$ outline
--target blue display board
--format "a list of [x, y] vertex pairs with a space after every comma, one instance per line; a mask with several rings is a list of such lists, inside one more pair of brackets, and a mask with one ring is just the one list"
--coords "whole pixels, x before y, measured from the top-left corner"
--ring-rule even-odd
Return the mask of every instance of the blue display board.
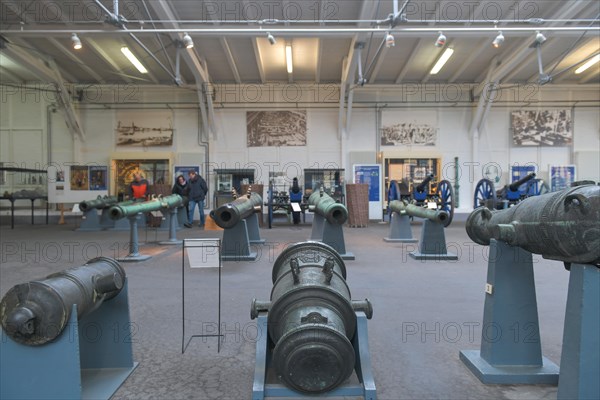
[[576, 169], [575, 165], [564, 165], [562, 166], [550, 166], [550, 191], [553, 192], [562, 190], [568, 188], [576, 179]]
[[360, 183], [369, 185], [369, 202], [375, 202], [380, 201], [380, 171], [381, 169], [379, 165], [355, 165], [354, 174], [354, 183]]

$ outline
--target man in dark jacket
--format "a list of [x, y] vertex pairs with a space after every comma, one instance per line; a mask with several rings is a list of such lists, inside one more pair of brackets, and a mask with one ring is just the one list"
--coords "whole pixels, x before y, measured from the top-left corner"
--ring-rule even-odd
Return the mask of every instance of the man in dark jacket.
[[190, 170], [188, 183], [189, 189], [189, 213], [188, 224], [184, 225], [187, 227], [191, 227], [193, 223], [194, 212], [197, 204], [199, 208], [200, 222], [199, 226], [203, 227], [205, 223], [204, 208], [204, 201], [208, 190], [207, 185], [205, 180], [193, 170]]

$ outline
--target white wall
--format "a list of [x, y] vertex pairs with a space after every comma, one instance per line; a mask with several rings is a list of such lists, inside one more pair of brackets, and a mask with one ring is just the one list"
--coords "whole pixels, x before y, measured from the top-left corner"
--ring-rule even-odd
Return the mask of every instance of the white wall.
[[[215, 118], [216, 134], [210, 138], [210, 154], [205, 155], [205, 148], [200, 141], [202, 135], [196, 95], [192, 90], [166, 88], [159, 91], [139, 90], [133, 95], [134, 102], [111, 102], [104, 107], [89, 101], [77, 107], [86, 138], [84, 142], [74, 139], [65, 124], [60, 111], [50, 114], [51, 138], [50, 161], [61, 163], [71, 162], [110, 165], [111, 159], [122, 157], [166, 158], [175, 164], [201, 164], [210, 160], [208, 175], [216, 168], [255, 168], [257, 182], [267, 183], [269, 170], [285, 171], [290, 180], [306, 168], [341, 167], [346, 169], [346, 180], [351, 181], [351, 154], [360, 154], [362, 158], [378, 152], [376, 129], [378, 117], [375, 100], [379, 106], [395, 98], [394, 91], [360, 96], [357, 92], [350, 125], [341, 140], [338, 134], [338, 103], [333, 101], [289, 103], [278, 98], [248, 103], [216, 103]], [[600, 159], [600, 120], [598, 108], [577, 104], [573, 107], [574, 129], [574, 143], [572, 147], [513, 147], [509, 127], [510, 111], [518, 107], [500, 102], [491, 109], [481, 129], [477, 159], [483, 165], [493, 162], [501, 166], [504, 172], [513, 164], [536, 163], [542, 177], [547, 178], [548, 164], [571, 164], [580, 160], [578, 179], [600, 180], [600, 169], [589, 160]], [[28, 167], [47, 164], [47, 100], [17, 95], [3, 95], [0, 104], [0, 162], [25, 163]], [[482, 178], [482, 168], [476, 168], [472, 177], [466, 164], [472, 160], [469, 129], [476, 104], [461, 103], [453, 107], [439, 99], [441, 104], [418, 104], [418, 109], [430, 112], [437, 117], [439, 129], [437, 145], [431, 148], [384, 148], [400, 155], [419, 156], [430, 154], [442, 157], [442, 165], [450, 164], [458, 156], [462, 171], [460, 182], [461, 208], [468, 208], [472, 201], [472, 182]], [[246, 143], [246, 110], [302, 109], [307, 111], [308, 134], [306, 147], [277, 147], [247, 148]], [[137, 110], [147, 108], [172, 112], [175, 133], [173, 146], [167, 147], [120, 147], [115, 145], [114, 133], [117, 109], [131, 108]], [[579, 99], [600, 101], [599, 91], [559, 88], [549, 88], [537, 98], [547, 102], [540, 107], [552, 109], [551, 100], [572, 101]], [[396, 103], [386, 109], [406, 109], [418, 103]], [[454, 180], [453, 168], [444, 168], [444, 178]], [[500, 185], [507, 182], [509, 174], [504, 174]]]

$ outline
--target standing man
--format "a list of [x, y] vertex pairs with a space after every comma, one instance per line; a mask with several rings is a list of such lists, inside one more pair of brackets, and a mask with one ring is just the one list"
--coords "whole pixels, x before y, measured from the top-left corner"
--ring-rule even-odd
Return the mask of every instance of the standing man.
[[206, 182], [202, 177], [193, 170], [190, 170], [188, 183], [189, 189], [189, 214], [188, 223], [183, 225], [189, 228], [192, 227], [195, 208], [198, 204], [200, 217], [200, 222], [199, 226], [203, 227], [205, 223], [204, 208], [204, 201], [208, 190]]
[[141, 173], [138, 172], [134, 174], [134, 179], [129, 186], [129, 196], [135, 201], [145, 201], [147, 197], [148, 193], [149, 185], [148, 181], [142, 177]]

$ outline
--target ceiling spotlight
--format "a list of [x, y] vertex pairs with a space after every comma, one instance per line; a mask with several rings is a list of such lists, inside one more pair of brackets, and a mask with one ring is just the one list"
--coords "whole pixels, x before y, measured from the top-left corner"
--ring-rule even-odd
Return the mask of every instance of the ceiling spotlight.
[[536, 31], [535, 41], [537, 44], [541, 44], [543, 43], [547, 40], [545, 36], [539, 31]]
[[268, 31], [267, 38], [268, 40], [271, 45], [275, 45], [276, 43], [276, 38], [269, 32]]
[[194, 44], [192, 39], [187, 32], [185, 32], [182, 40], [184, 45], [187, 49], [190, 49], [194, 47]]
[[385, 39], [385, 44], [387, 48], [394, 47], [395, 45], [395, 39], [393, 35], [389, 32], [387, 32]]
[[492, 43], [493, 47], [498, 48], [501, 46], [505, 39], [501, 31], [500, 30], [498, 34]]
[[82, 44], [81, 41], [76, 33], [73, 33], [71, 37], [72, 42], [73, 44], [73, 48], [77, 50], [78, 50], [82, 48]]
[[440, 30], [439, 35], [435, 43], [435, 46], [438, 47], [443, 47], [446, 43], [446, 37]]

